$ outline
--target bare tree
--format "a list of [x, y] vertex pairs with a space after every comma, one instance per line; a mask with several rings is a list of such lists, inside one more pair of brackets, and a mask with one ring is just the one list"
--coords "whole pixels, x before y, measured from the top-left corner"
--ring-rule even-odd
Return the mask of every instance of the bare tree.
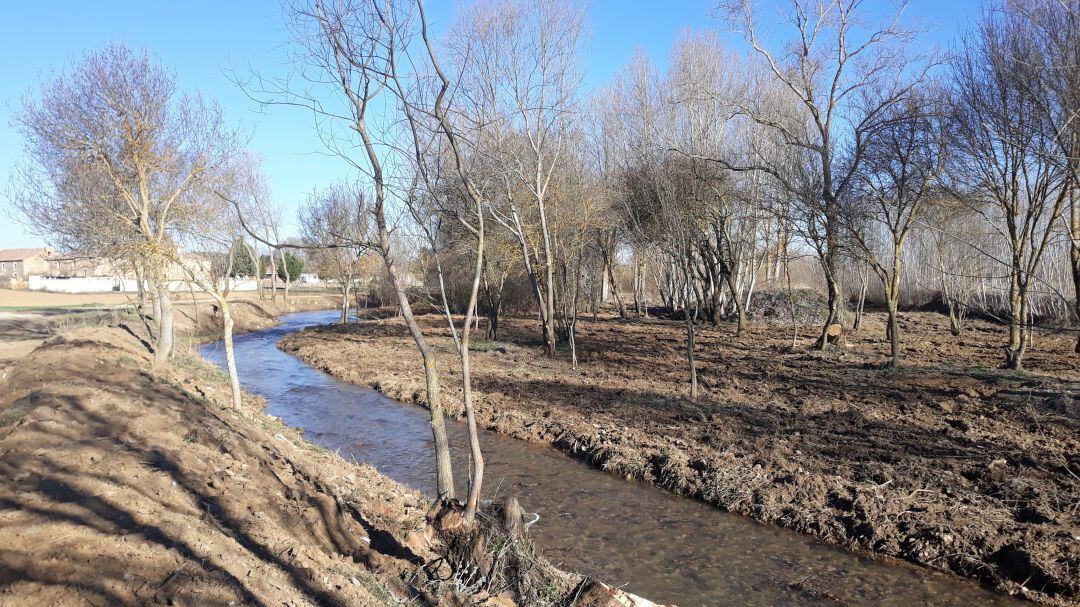
[[[324, 123], [321, 130], [329, 148], [365, 174], [372, 184], [371, 210], [375, 231], [372, 242], [366, 244], [381, 254], [403, 318], [422, 356], [435, 447], [438, 503], [444, 508], [452, 505], [454, 486], [439, 388], [435, 353], [414, 316], [397, 266], [398, 261], [391, 244], [391, 228], [387, 210], [393, 196], [408, 206], [418, 176], [429, 189], [435, 184], [435, 176], [429, 173], [425, 150], [435, 140], [451, 161], [459, 192], [468, 203], [456, 216], [462, 226], [475, 237], [473, 280], [458, 348], [462, 366], [463, 402], [469, 429], [472, 467], [469, 492], [461, 519], [468, 526], [474, 522], [484, 473], [473, 407], [469, 366], [469, 342], [483, 269], [485, 197], [470, 176], [467, 156], [448, 108], [452, 84], [443, 71], [428, 31], [422, 3], [356, 0], [331, 3], [315, 0], [311, 5], [293, 6], [293, 32], [304, 51], [298, 62], [307, 81], [332, 84], [338, 105], [330, 110], [319, 99], [286, 84], [277, 89], [287, 102], [313, 109]], [[397, 119], [371, 118], [376, 105], [396, 113]], [[395, 183], [389, 170], [399, 170], [410, 185]], [[356, 136], [334, 132], [333, 125], [341, 122]], [[414, 43], [424, 51], [416, 56], [408, 51]], [[357, 157], [350, 152], [357, 147], [363, 152]], [[455, 517], [441, 517], [444, 522]]]
[[[895, 367], [900, 364], [900, 339], [897, 319], [901, 288], [904, 248], [912, 229], [921, 219], [926, 206], [942, 195], [940, 183], [947, 148], [939, 98], [935, 99], [929, 94], [914, 94], [902, 104], [890, 107], [884, 126], [871, 135], [858, 176], [859, 180], [848, 197], [841, 201], [842, 217], [857, 251], [877, 276], [883, 288], [888, 315], [887, 336], [890, 342], [890, 366]], [[865, 281], [862, 292], [865, 297]]]
[[198, 221], [200, 210], [193, 192], [205, 186], [204, 180], [239, 152], [243, 139], [226, 125], [220, 107], [196, 94], [182, 94], [177, 88], [175, 76], [147, 55], [114, 43], [86, 55], [67, 72], [44, 82], [38, 98], [28, 98], [15, 122], [25, 138], [25, 149], [30, 162], [16, 177], [14, 200], [34, 230], [62, 249], [134, 264], [151, 286], [157, 312], [158, 331], [154, 351], [156, 364], [166, 363], [175, 346], [168, 260], [176, 255], [174, 231]]
[[1050, 244], [1054, 225], [1062, 213], [1070, 191], [1068, 165], [1054, 160], [1057, 143], [1053, 122], [1046, 119], [1043, 97], [1050, 94], [1041, 75], [1050, 68], [1048, 56], [1036, 37], [1032, 36], [1028, 18], [1014, 11], [990, 10], [984, 14], [977, 31], [967, 37], [953, 60], [953, 115], [949, 127], [954, 136], [956, 159], [950, 167], [955, 195], [983, 217], [987, 225], [992, 226], [1007, 247], [1008, 258], [1000, 261], [1008, 268], [1009, 337], [1005, 350], [1005, 367], [1012, 369], [1022, 369], [1024, 355], [1030, 342], [1031, 296], [1040, 263]]
[[359, 259], [363, 252], [362, 244], [368, 241], [368, 212], [365, 195], [358, 185], [343, 182], [328, 186], [325, 190], [313, 193], [299, 210], [298, 215], [302, 238], [306, 243], [318, 247], [311, 250], [310, 255], [315, 263], [323, 272], [325, 277], [332, 277], [336, 280], [342, 295], [340, 323], [348, 323], [349, 296], [360, 269]]
[[[225, 200], [204, 191], [202, 209], [197, 220], [176, 233], [177, 244], [184, 250], [174, 249], [170, 261], [183, 270], [185, 278], [214, 300], [222, 321], [222, 338], [225, 352], [226, 366], [230, 380], [231, 400], [234, 407], [242, 406], [242, 394], [236, 362], [233, 337], [234, 321], [230, 299], [236, 280], [233, 276], [235, 259], [234, 250], [243, 237], [243, 232], [234, 207]], [[262, 179], [260, 174], [247, 172], [255, 167], [239, 166], [239, 172], [232, 175], [233, 184], [219, 184], [218, 189], [243, 190], [246, 181]]]
[[[828, 293], [828, 312], [817, 344], [824, 348], [830, 326], [839, 320], [842, 302], [839, 278], [839, 263], [843, 242], [840, 201], [849, 193], [871, 137], [888, 119], [891, 108], [903, 102], [928, 69], [926, 61], [907, 56], [906, 49], [914, 34], [899, 24], [907, 2], [903, 2], [882, 25], [869, 26], [863, 0], [791, 0], [784, 24], [761, 24], [754, 0], [733, 0], [722, 5], [731, 22], [736, 25], [779, 87], [794, 99], [802, 113], [797, 117], [777, 116], [771, 98], [758, 89], [754, 95], [737, 100], [736, 114], [748, 119], [786, 145], [797, 148], [810, 163], [802, 173], [803, 179], [793, 180], [789, 171], [751, 150], [741, 158], [719, 159], [726, 167], [741, 171], [754, 170], [767, 172], [787, 188], [803, 208], [802, 225], [819, 258]], [[793, 32], [782, 53], [768, 48], [763, 32], [774, 32], [784, 26]]]
[[396, 141], [402, 134], [400, 120], [372, 119], [376, 108], [400, 109], [399, 89], [393, 87], [393, 74], [415, 31], [409, 3], [350, 0], [335, 2], [296, 2], [288, 8], [289, 26], [298, 50], [294, 60], [297, 80], [275, 81], [258, 80], [247, 87], [266, 102], [298, 106], [314, 113], [318, 129], [329, 152], [338, 156], [370, 180], [371, 196], [369, 201], [374, 229], [370, 242], [362, 243], [380, 255], [403, 319], [422, 357], [427, 403], [435, 446], [437, 498], [441, 504], [454, 498], [455, 491], [435, 352], [415, 318], [391, 239], [392, 226], [388, 208], [397, 192], [389, 162], [399, 161], [404, 153]]
[[490, 205], [492, 217], [517, 239], [525, 267], [537, 299], [546, 355], [556, 355], [555, 292], [556, 259], [550, 202], [552, 184], [565, 149], [568, 124], [574, 111], [580, 80], [579, 61], [583, 16], [582, 10], [566, 0], [500, 0], [475, 5], [458, 26], [458, 48], [467, 49], [469, 60], [463, 74], [464, 86], [470, 93], [470, 102], [492, 121], [486, 128], [488, 144], [480, 148], [500, 165], [503, 188], [501, 200]]
[[[1068, 197], [1068, 222], [1070, 272], [1073, 284], [1073, 313], [1080, 322], [1080, 0], [1031, 0], [1026, 2], [1019, 2], [1015, 10], [1029, 21], [1029, 32], [1048, 57], [1039, 75], [1041, 87], [1047, 94], [1037, 95], [1035, 101], [1039, 103], [1044, 117], [1053, 133], [1055, 146], [1049, 160], [1061, 165], [1065, 173], [1065, 182], [1062, 186]], [[1080, 336], [1074, 350], [1080, 354]]]

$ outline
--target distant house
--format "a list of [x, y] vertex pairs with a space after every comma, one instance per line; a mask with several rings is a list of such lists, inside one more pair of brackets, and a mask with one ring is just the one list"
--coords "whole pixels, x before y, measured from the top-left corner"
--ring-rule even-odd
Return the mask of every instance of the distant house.
[[79, 277], [121, 277], [126, 274], [119, 270], [115, 263], [103, 258], [91, 256], [54, 253], [47, 258], [47, 270], [39, 273], [43, 276], [62, 278]]
[[47, 247], [35, 248], [0, 249], [0, 286], [10, 287], [20, 283], [25, 283], [30, 275], [43, 274], [49, 271], [48, 258], [54, 254], [53, 250]]

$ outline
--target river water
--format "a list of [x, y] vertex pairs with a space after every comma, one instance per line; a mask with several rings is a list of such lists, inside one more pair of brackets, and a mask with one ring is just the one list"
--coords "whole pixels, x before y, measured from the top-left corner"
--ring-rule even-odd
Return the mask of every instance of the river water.
[[[1018, 606], [1026, 603], [990, 592], [966, 580], [901, 563], [881, 563], [835, 548], [809, 537], [742, 517], [644, 484], [626, 481], [592, 468], [557, 451], [491, 433], [481, 436], [486, 465], [486, 493], [516, 494], [525, 510], [539, 512], [542, 518], [530, 531], [549, 559], [566, 569], [587, 573], [655, 601], [688, 607], [710, 605], [761, 605], [970, 606], [975, 605]], [[338, 311], [318, 311], [286, 315], [279, 326], [236, 338], [237, 368], [244, 388], [268, 399], [267, 411], [293, 426], [303, 428], [307, 439], [347, 457], [368, 463], [396, 481], [432, 493], [434, 486], [433, 447], [426, 409], [396, 402], [366, 388], [342, 382], [277, 349], [276, 342], [287, 333], [309, 326], [335, 322]], [[469, 463], [464, 423], [447, 422], [457, 472], [464, 475]], [[203, 357], [224, 367], [221, 342], [202, 346]]]

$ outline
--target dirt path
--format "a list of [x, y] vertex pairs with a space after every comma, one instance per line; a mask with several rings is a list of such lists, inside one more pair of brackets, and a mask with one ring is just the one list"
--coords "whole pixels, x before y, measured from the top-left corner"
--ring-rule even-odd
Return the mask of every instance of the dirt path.
[[[701, 331], [699, 359], [704, 395], [696, 404], [686, 400], [684, 336], [678, 323], [652, 320], [583, 319], [579, 334], [581, 365], [574, 371], [563, 354], [554, 361], [542, 358], [531, 322], [507, 319], [502, 343], [479, 343], [473, 362], [480, 417], [486, 427], [523, 439], [552, 444], [612, 472], [656, 484], [762, 520], [798, 530], [856, 550], [889, 555], [978, 578], [1002, 591], [1053, 604], [1076, 605], [1080, 586], [1080, 407], [1075, 397], [1080, 386], [1080, 363], [1066, 338], [1041, 337], [1024, 374], [998, 372], [1000, 329], [979, 323], [960, 339], [948, 334], [941, 316], [913, 312], [902, 319], [909, 366], [895, 372], [879, 369], [887, 354], [882, 315], [871, 314], [866, 329], [845, 348], [825, 353], [786, 349], [786, 330], [758, 326], [738, 340], [727, 327]], [[419, 401], [422, 390], [419, 360], [402, 324], [394, 319], [312, 329], [286, 337], [280, 347], [341, 378], [372, 387], [398, 400]], [[443, 320], [431, 315], [422, 320], [436, 338], [447, 404], [458, 400], [456, 357]]]

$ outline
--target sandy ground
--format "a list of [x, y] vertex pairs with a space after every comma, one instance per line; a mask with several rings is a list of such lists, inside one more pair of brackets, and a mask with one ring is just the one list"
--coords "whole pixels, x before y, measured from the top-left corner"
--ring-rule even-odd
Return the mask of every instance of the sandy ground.
[[[652, 483], [767, 522], [778, 524], [863, 552], [885, 554], [979, 579], [999, 590], [1052, 604], [1075, 605], [1080, 594], [1080, 360], [1073, 352], [1071, 336], [1039, 336], [1023, 374], [999, 371], [1002, 329], [978, 322], [958, 339], [947, 332], [945, 318], [932, 313], [907, 313], [901, 319], [906, 367], [885, 371], [884, 314], [873, 314], [847, 346], [824, 352], [810, 351], [808, 339], [791, 351], [786, 329], [757, 326], [738, 339], [729, 326], [700, 330], [698, 360], [703, 393], [697, 402], [688, 402], [683, 329], [680, 322], [657, 320], [582, 319], [579, 330], [580, 366], [573, 370], [564, 351], [554, 361], [543, 358], [534, 321], [505, 319], [500, 342], [478, 342], [472, 365], [479, 417], [485, 427], [516, 437], [554, 445], [611, 472]], [[419, 402], [424, 394], [418, 354], [399, 319], [390, 319], [311, 329], [285, 337], [280, 347], [341, 378], [371, 387], [399, 400]], [[457, 358], [443, 319], [430, 315], [421, 320], [435, 340], [448, 406], [460, 400]]]

